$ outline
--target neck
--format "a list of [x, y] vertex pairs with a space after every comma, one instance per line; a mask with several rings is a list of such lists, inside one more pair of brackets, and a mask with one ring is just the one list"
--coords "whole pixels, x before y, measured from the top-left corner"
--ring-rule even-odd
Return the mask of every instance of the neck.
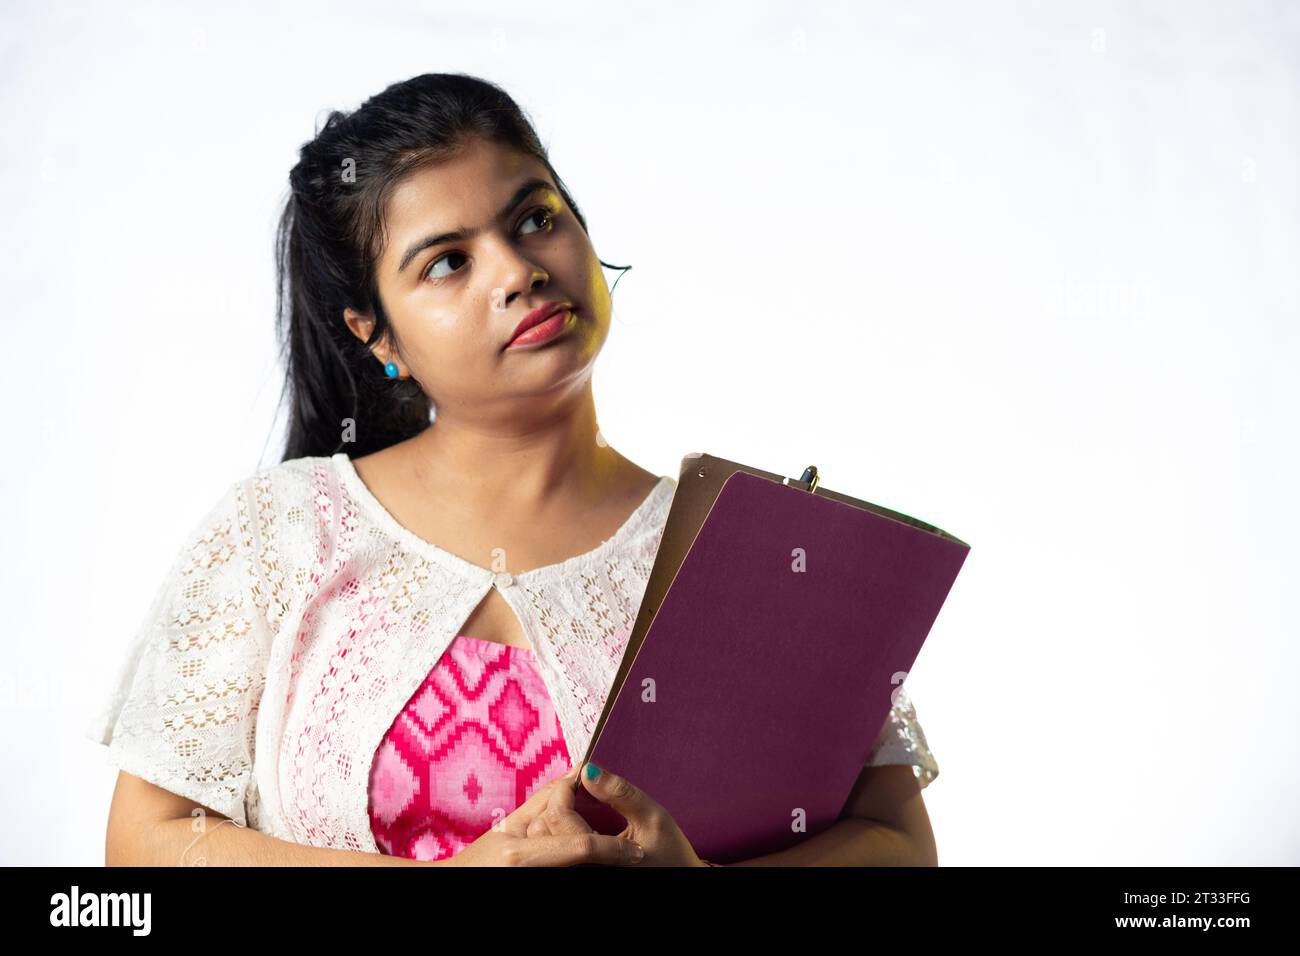
[[536, 513], [554, 506], [581, 506], [605, 501], [613, 488], [625, 484], [636, 467], [611, 447], [599, 441], [596, 413], [589, 380], [564, 406], [540, 409], [535, 417], [504, 422], [477, 419], [440, 406], [434, 423], [407, 444], [416, 483], [436, 496], [441, 489], [456, 488], [455, 497], [473, 510], [488, 509], [497, 513]]

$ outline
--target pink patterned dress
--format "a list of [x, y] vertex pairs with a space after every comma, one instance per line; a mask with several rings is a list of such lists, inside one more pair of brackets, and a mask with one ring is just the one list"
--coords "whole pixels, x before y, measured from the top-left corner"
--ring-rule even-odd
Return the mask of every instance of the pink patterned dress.
[[458, 634], [390, 726], [373, 757], [369, 786], [369, 813], [372, 833], [381, 852], [423, 861], [439, 860], [456, 854], [516, 808], [548, 781], [569, 771], [572, 766], [558, 718], [531, 650]]

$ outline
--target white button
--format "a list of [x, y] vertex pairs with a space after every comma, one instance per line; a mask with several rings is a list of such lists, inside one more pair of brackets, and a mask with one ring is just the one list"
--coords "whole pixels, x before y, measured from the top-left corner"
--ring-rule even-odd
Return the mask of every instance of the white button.
[[498, 588], [506, 588], [511, 586], [515, 583], [512, 575], [505, 572], [495, 574], [494, 582]]

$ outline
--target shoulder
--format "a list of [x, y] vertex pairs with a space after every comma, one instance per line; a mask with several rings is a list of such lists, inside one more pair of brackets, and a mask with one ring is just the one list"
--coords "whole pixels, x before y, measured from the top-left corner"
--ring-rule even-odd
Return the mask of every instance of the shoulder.
[[235, 484], [251, 511], [261, 520], [270, 521], [278, 518], [292, 525], [304, 524], [308, 513], [315, 509], [315, 502], [323, 496], [332, 497], [337, 486], [337, 463], [329, 456], [315, 456], [292, 459], [262, 467], [238, 479]]
[[209, 499], [202, 516], [193, 524], [185, 541], [184, 552], [214, 550], [218, 544], [230, 550], [241, 550], [249, 557], [258, 558], [264, 544], [302, 531], [315, 530], [317, 526], [311, 515], [320, 509], [315, 503], [323, 493], [328, 496], [336, 465], [327, 457], [297, 459], [259, 468], [227, 480], [222, 484], [219, 497]]
[[677, 487], [677, 482], [671, 475], [659, 475], [654, 484], [629, 517], [624, 527], [618, 535], [627, 551], [642, 559], [652, 559], [664, 534], [668, 517]]
[[232, 493], [238, 503], [237, 511], [246, 547], [263, 574], [269, 575], [268, 588], [273, 592], [289, 588], [305, 580], [304, 574], [318, 559], [322, 553], [330, 553], [338, 524], [336, 515], [339, 490], [337, 464], [329, 455], [292, 459], [256, 469], [233, 482]]
[[274, 491], [285, 492], [299, 491], [313, 484], [319, 483], [322, 477], [335, 472], [336, 466], [332, 456], [314, 456], [292, 459], [260, 467], [242, 478], [242, 482], [256, 482]]

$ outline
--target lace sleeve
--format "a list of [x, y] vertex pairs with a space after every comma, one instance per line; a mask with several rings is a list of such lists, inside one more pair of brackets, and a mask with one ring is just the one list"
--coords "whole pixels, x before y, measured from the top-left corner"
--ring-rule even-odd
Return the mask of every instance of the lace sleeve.
[[917, 717], [914, 706], [904, 689], [900, 687], [891, 710], [867, 760], [867, 766], [899, 764], [911, 765], [922, 790], [938, 777], [939, 767], [927, 743], [925, 733]]
[[255, 601], [258, 577], [247, 538], [247, 511], [242, 482], [235, 483], [190, 533], [167, 574], [133, 640], [107, 700], [86, 736], [107, 747], [110, 764], [246, 825], [245, 801], [251, 778], [256, 714], [265, 680], [271, 633]]

